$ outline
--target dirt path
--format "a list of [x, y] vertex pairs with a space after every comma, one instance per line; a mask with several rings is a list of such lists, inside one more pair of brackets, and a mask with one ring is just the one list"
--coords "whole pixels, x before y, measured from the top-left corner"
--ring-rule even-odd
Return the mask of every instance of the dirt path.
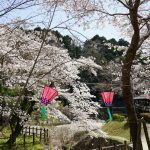
[[[103, 124], [102, 121], [86, 120], [84, 121], [79, 121], [73, 122], [70, 124], [56, 126], [50, 131], [51, 139], [52, 144], [53, 142], [54, 150], [60, 150], [61, 145], [62, 145], [67, 141], [68, 141], [73, 137], [75, 133], [78, 133], [83, 131], [84, 132], [88, 131], [89, 132], [93, 130], [96, 130], [101, 128]], [[105, 133], [101, 131], [101, 132], [99, 131], [98, 135], [102, 134], [100, 135], [104, 137], [107, 135]]]
[[[142, 131], [141, 136], [143, 148], [143, 150], [149, 150], [147, 144], [145, 136], [144, 131]], [[150, 124], [146, 124], [149, 135], [149, 139], [150, 137]]]

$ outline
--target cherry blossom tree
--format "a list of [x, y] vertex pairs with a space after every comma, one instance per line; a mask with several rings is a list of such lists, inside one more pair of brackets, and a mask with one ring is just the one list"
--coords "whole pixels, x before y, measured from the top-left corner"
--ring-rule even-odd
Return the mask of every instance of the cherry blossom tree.
[[[38, 101], [38, 97], [40, 96], [41, 88], [45, 84], [49, 84], [54, 81], [57, 90], [61, 93], [61, 84], [70, 85], [73, 87], [73, 91], [71, 94], [66, 92], [65, 94], [67, 98], [71, 100], [72, 106], [72, 112], [75, 113], [77, 118], [83, 113], [87, 118], [89, 114], [93, 113], [97, 114], [96, 109], [99, 107], [93, 107], [93, 105], [90, 101], [90, 97], [92, 97], [88, 88], [85, 84], [79, 82], [79, 68], [91, 70], [92, 73], [96, 75], [95, 69], [101, 69], [101, 67], [94, 62], [91, 58], [87, 58], [71, 59], [66, 49], [60, 48], [54, 46], [50, 46], [48, 37], [39, 56], [35, 66], [32, 72], [32, 74], [29, 79], [28, 75], [33, 66], [36, 57], [39, 51], [40, 43], [41, 45], [42, 39], [36, 34], [38, 33], [33, 31], [27, 35], [23, 29], [17, 29], [13, 30], [8, 27], [0, 28], [1, 36], [0, 40], [1, 46], [0, 55], [3, 60], [1, 63], [1, 71], [5, 80], [5, 86], [11, 89], [11, 88], [18, 87], [19, 89], [23, 89], [25, 85], [28, 90], [34, 91], [35, 95], [32, 99], [28, 99], [28, 103], [25, 98], [26, 94], [19, 95], [20, 98], [18, 102], [18, 97], [8, 97], [7, 100], [5, 98], [6, 103], [8, 102], [12, 102], [12, 105], [8, 109], [8, 115], [10, 119], [9, 121], [12, 128], [12, 134], [13, 142], [20, 132], [21, 129], [29, 115], [32, 113], [35, 102]], [[91, 108], [92, 112], [87, 112], [87, 108]], [[52, 38], [53, 35], [49, 31], [48, 35]], [[76, 109], [78, 104], [80, 108]], [[80, 105], [81, 101], [84, 104]], [[18, 105], [15, 104], [17, 100]], [[28, 104], [30, 106], [27, 109]], [[26, 83], [28, 79], [28, 84]]]
[[[122, 78], [121, 76], [122, 84], [122, 92], [124, 100], [125, 105], [126, 105], [130, 128], [133, 144], [133, 149], [142, 149], [141, 143], [139, 147], [137, 141], [137, 135], [138, 123], [134, 105], [133, 100], [133, 95], [131, 83], [131, 71], [133, 63], [134, 60], [138, 50], [148, 40], [149, 40], [150, 34], [150, 27], [149, 20], [150, 22], [149, 9], [150, 4], [149, 6], [150, 1], [148, 0], [123, 0], [125, 1], [119, 0], [108, 0], [104, 1], [100, 0], [76, 0], [70, 1], [72, 0], [62, 1], [59, 1], [59, 4], [60, 8], [64, 8], [65, 11], [69, 14], [78, 14], [78, 16], [77, 21], [81, 24], [85, 26], [87, 28], [89, 28], [90, 24], [92, 21], [96, 21], [97, 25], [105, 23], [110, 23], [113, 25], [118, 26], [121, 30], [123, 34], [129, 35], [130, 39], [130, 43], [128, 48], [127, 48], [123, 63], [122, 70]], [[55, 3], [55, 1], [48, 0], [44, 0], [50, 4]]]
[[[149, 90], [149, 86], [150, 86], [148, 81], [149, 79], [149, 74], [150, 68], [149, 70], [150, 65], [149, 61], [149, 57], [146, 52], [141, 52], [137, 55], [139, 56], [134, 60], [134, 63], [132, 67], [132, 77], [131, 75], [132, 82], [131, 84], [133, 92], [133, 96], [136, 96], [144, 94], [148, 94], [150, 92]], [[113, 71], [110, 72], [110, 74], [112, 82], [113, 89], [116, 91], [120, 91], [121, 89], [121, 73], [122, 63], [119, 63], [114, 61], [110, 61], [107, 65], [106, 68]], [[114, 87], [113, 85], [114, 82]]]
[[[48, 22], [47, 29], [41, 33], [37, 32], [33, 34], [25, 32], [21, 27], [27, 24], [26, 19], [21, 20], [17, 18], [13, 18], [13, 21], [8, 20], [5, 24], [1, 24], [0, 29], [1, 40], [0, 38], [1, 46], [1, 50], [0, 54], [1, 60], [1, 66], [2, 96], [3, 102], [6, 102], [7, 113], [2, 115], [8, 116], [8, 120], [10, 124], [12, 132], [9, 139], [7, 143], [10, 144], [14, 142], [16, 138], [19, 134], [24, 124], [31, 113], [32, 113], [35, 100], [34, 101], [27, 99], [27, 93], [25, 89], [34, 91], [36, 94], [36, 100], [39, 95], [39, 89], [41, 89], [41, 85], [51, 82], [55, 82], [56, 88], [62, 83], [73, 85], [79, 78], [78, 74], [80, 67], [90, 69], [95, 75], [94, 67], [101, 68], [100, 66], [96, 65], [92, 59], [88, 59], [82, 58], [78, 60], [72, 60], [69, 56], [68, 51], [64, 49], [55, 47], [50, 45], [51, 38], [57, 40], [50, 31], [51, 26], [56, 10], [58, 1], [51, 6], [50, 17]], [[39, 5], [38, 1], [31, 1], [33, 0], [25, 1], [21, 1], [16, 1], [2, 2], [1, 13], [1, 19], [9, 18], [9, 15], [14, 12], [12, 11], [24, 9], [34, 5]], [[16, 86], [19, 90], [19, 95], [16, 97], [6, 97], [3, 88], [13, 90]], [[65, 23], [68, 19], [59, 24]], [[86, 90], [84, 92], [88, 93], [90, 91]], [[77, 96], [82, 98], [82, 94]], [[87, 98], [87, 104], [90, 99]], [[3, 107], [0, 107], [2, 110], [3, 112]], [[29, 18], [33, 18], [30, 15]], [[89, 88], [84, 85], [84, 87]], [[32, 4], [29, 2], [33, 2]]]
[[[98, 27], [102, 24], [112, 23], [110, 24], [117, 26], [121, 29], [122, 35], [127, 35], [130, 39], [130, 43], [125, 53], [123, 60], [122, 73], [121, 77], [122, 83], [122, 92], [126, 106], [128, 115], [130, 128], [133, 144], [133, 148], [137, 150], [137, 134], [138, 122], [133, 101], [133, 93], [131, 83], [131, 75], [133, 74], [132, 69], [133, 64], [137, 53], [139, 49], [143, 47], [149, 41], [150, 31], [149, 22], [150, 18], [149, 13], [149, 0], [123, 0], [125, 1], [117, 0], [108, 0], [104, 1], [100, 0], [39, 0], [38, 2], [44, 6], [46, 11], [50, 14], [51, 18], [48, 26], [49, 30], [54, 16], [54, 12], [61, 10], [67, 12], [67, 19], [60, 22], [54, 27], [61, 27], [62, 24], [74, 19], [74, 22], [62, 28], [71, 29], [73, 23], [75, 24], [79, 23], [79, 24], [84, 26], [84, 28], [89, 28], [91, 22], [95, 22], [95, 25]], [[33, 60], [28, 63], [32, 66], [27, 76], [22, 74], [21, 82], [25, 82], [23, 90], [28, 86], [32, 87], [33, 81], [37, 82], [37, 75], [34, 73], [38, 72], [38, 62], [47, 66], [47, 67], [51, 66], [51, 63], [46, 63], [41, 59], [49, 59], [48, 56], [41, 53], [44, 46], [45, 51], [49, 51], [46, 48], [50, 46], [45, 45], [46, 34], [44, 37], [44, 39], [39, 47], [40, 47], [39, 51], [37, 52], [36, 46], [31, 43], [31, 51], [35, 46], [35, 52], [31, 52], [33, 53], [34, 61]], [[7, 53], [12, 54], [8, 58], [4, 57], [7, 61], [13, 59], [17, 58], [22, 61], [21, 65], [17, 63], [18, 66], [23, 68], [29, 66], [24, 64], [26, 61], [22, 58], [21, 54], [25, 53], [19, 50], [26, 47], [30, 53], [30, 48], [25, 44], [19, 41], [18, 43], [12, 44], [14, 42], [10, 37], [10, 44], [3, 40], [3, 44], [13, 45], [7, 49]], [[70, 58], [66, 59], [68, 62], [61, 63], [60, 61], [62, 58], [59, 56], [58, 58], [60, 63], [56, 66], [52, 66], [56, 69], [51, 68], [44, 76], [42, 72], [38, 75], [42, 78], [46, 77], [50, 73], [52, 74], [50, 80], [55, 78], [57, 79], [56, 73], [53, 71], [58, 69], [57, 67], [63, 64], [69, 64], [74, 66], [71, 62]], [[16, 8], [20, 9], [20, 5], [15, 5], [12, 8], [12, 4], [20, 4], [18, 2], [26, 2], [22, 0], [18, 1], [12, 0], [10, 5], [3, 5], [9, 7], [1, 7], [4, 8], [8, 8], [6, 12], [3, 8], [1, 12], [1, 17], [9, 13]], [[61, 71], [65, 71], [62, 76], [67, 79], [68, 75], [66, 74], [70, 72], [69, 67], [67, 71], [62, 67]], [[14, 46], [16, 51], [18, 46], [17, 57], [15, 53], [11, 53], [8, 51], [14, 51]], [[26, 44], [26, 39], [18, 34], [17, 36], [23, 39]], [[77, 79], [79, 76], [72, 74], [72, 77]], [[8, 63], [8, 67], [14, 67], [13, 66]], [[18, 81], [18, 77], [17, 75], [15, 81]], [[17, 101], [16, 106], [21, 102]], [[21, 31], [16, 30], [16, 34]], [[42, 67], [41, 71], [46, 71]], [[5, 70], [9, 73], [9, 69]], [[138, 149], [142, 149], [140, 145]], [[15, 74], [17, 69], [14, 69]], [[1, 63], [2, 66], [6, 64]], [[9, 81], [5, 83], [10, 84]], [[36, 52], [36, 58], [34, 56]], [[6, 4], [5, 2], [1, 4]], [[8, 27], [8, 32], [10, 29]], [[67, 56], [62, 56], [65, 58]], [[8, 78], [13, 78], [13, 76], [11, 77]], [[4, 50], [4, 46], [2, 49]], [[1, 68], [5, 69], [5, 67]], [[9, 40], [9, 38], [6, 39]], [[53, 49], [53, 47], [50, 48]]]

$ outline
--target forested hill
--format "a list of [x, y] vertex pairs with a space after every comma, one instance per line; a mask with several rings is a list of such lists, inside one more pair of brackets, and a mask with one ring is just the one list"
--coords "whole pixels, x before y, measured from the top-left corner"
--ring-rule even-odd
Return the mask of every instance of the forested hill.
[[[92, 56], [96, 58], [97, 62], [98, 62], [108, 61], [114, 60], [115, 58], [122, 57], [120, 56], [124, 53], [117, 51], [119, 46], [120, 47], [126, 47], [130, 44], [128, 42], [123, 39], [119, 39], [117, 42], [114, 38], [110, 39], [106, 39], [103, 35], [103, 37], [98, 36], [100, 35], [95, 35], [94, 37], [90, 39], [85, 41], [84, 44], [81, 45], [75, 41], [77, 40], [72, 38], [68, 35], [63, 36], [60, 32], [56, 31], [50, 31], [49, 29], [49, 37], [47, 38], [47, 42], [51, 45], [53, 45], [67, 49], [69, 53], [72, 58], [79, 58], [80, 56], [89, 57], [87, 56]], [[43, 31], [47, 31], [46, 29], [42, 29], [39, 27], [38, 27], [33, 30], [27, 30], [26, 33], [28, 33], [28, 34], [32, 32], [33, 34], [33, 32], [42, 38], [42, 35]]]
[[[95, 35], [94, 37], [90, 39], [85, 41], [83, 45], [76, 44], [75, 40], [70, 37], [71, 36], [65, 35], [67, 36], [63, 36], [57, 31], [52, 32], [57, 36], [58, 39], [62, 38], [61, 39], [60, 45], [67, 49], [69, 53], [70, 57], [74, 58], [85, 57], [92, 57], [94, 58], [96, 63], [102, 66], [104, 68], [100, 71], [101, 70], [97, 71], [97, 76], [93, 76], [93, 74], [92, 73], [87, 71], [88, 70], [81, 70], [80, 74], [81, 80], [82, 82], [89, 83], [88, 86], [92, 89], [97, 89], [100, 91], [105, 90], [109, 90], [113, 89], [120, 93], [121, 89], [121, 78], [120, 80], [121, 74], [121, 69], [124, 55], [129, 44], [129, 42], [123, 39], [122, 38], [117, 41], [117, 40], [113, 38], [111, 39], [106, 39], [104, 36], [100, 37], [99, 35]], [[132, 78], [134, 86], [134, 94], [137, 95], [145, 93], [143, 92], [148, 92], [150, 84], [149, 85], [150, 64], [150, 55], [149, 55], [141, 49], [138, 52], [134, 62], [134, 64], [132, 68], [133, 74], [131, 78]]]
[[[60, 33], [57, 31], [50, 31], [49, 29], [48, 33], [49, 32], [47, 39], [47, 43], [53, 46], [61, 47], [67, 49], [70, 56], [70, 57], [74, 59], [82, 57], [92, 57], [94, 58], [96, 63], [103, 67], [102, 71], [97, 71], [97, 76], [92, 76], [94, 75], [90, 72], [86, 70], [81, 70], [79, 76], [81, 77], [80, 81], [91, 84], [87, 85], [91, 88], [97, 88], [100, 90], [105, 90], [105, 89], [109, 90], [113, 89], [117, 90], [117, 92], [121, 90], [120, 88], [121, 82], [120, 82], [122, 62], [123, 62], [123, 57], [129, 44], [129, 42], [123, 39], [122, 38], [117, 41], [117, 40], [113, 38], [111, 39], [106, 39], [104, 36], [100, 37], [99, 35], [95, 35], [94, 37], [90, 39], [85, 41], [84, 44], [80, 44], [76, 40], [69, 36], [68, 35], [64, 36]], [[148, 90], [149, 84], [149, 80], [148, 80], [150, 72], [150, 56], [146, 53], [141, 50], [137, 53], [137, 54], [133, 67], [133, 72], [134, 72], [132, 76], [133, 81], [135, 90], [135, 95], [143, 94], [144, 91]], [[31, 32], [42, 38], [43, 31], [47, 32], [47, 30], [46, 29], [42, 29], [38, 27], [33, 30], [25, 31], [29, 34]], [[98, 84], [93, 84], [95, 83], [100, 83]]]
[[[42, 29], [38, 27], [33, 30], [27, 30], [18, 28], [14, 30], [8, 27], [2, 27], [0, 31], [2, 36], [0, 36], [0, 43], [1, 47], [0, 52], [1, 61], [0, 63], [1, 67], [0, 93], [0, 98], [5, 97], [6, 101], [5, 102], [11, 104], [7, 106], [11, 110], [21, 92], [25, 95], [25, 90], [21, 90], [25, 87], [33, 93], [30, 95], [32, 100], [37, 102], [38, 108], [40, 104], [38, 99], [42, 87], [46, 84], [55, 83], [55, 87], [59, 94], [58, 99], [67, 99], [71, 110], [69, 110], [74, 116], [70, 118], [79, 119], [88, 118], [90, 114], [97, 114], [97, 111], [100, 106], [99, 103], [91, 101], [96, 93], [102, 91], [108, 91], [112, 90], [121, 95], [121, 71], [123, 58], [129, 43], [122, 39], [118, 40], [112, 39], [108, 40], [104, 37], [95, 36], [81, 45], [74, 39], [69, 36], [64, 36], [57, 31], [53, 31], [45, 29]], [[137, 57], [132, 68], [132, 85], [134, 88], [134, 95], [139, 95], [148, 92], [150, 85], [149, 79], [150, 73], [150, 57], [143, 50], [139, 50], [136, 57]], [[19, 101], [20, 106], [23, 104]], [[22, 110], [27, 108], [21, 108]], [[51, 107], [49, 111], [51, 113]]]

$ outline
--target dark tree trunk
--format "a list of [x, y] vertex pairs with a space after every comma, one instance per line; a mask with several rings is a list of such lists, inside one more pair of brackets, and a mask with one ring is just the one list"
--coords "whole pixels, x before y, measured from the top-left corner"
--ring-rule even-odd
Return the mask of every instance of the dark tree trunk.
[[130, 132], [133, 144], [133, 149], [136, 150], [142, 150], [142, 146], [140, 136], [138, 140], [139, 144], [138, 149], [136, 148], [137, 142], [138, 125], [138, 121], [136, 111], [134, 105], [133, 98], [133, 94], [131, 85], [130, 80], [130, 75], [127, 70], [126, 72], [125, 70], [125, 66], [122, 68], [124, 69], [122, 73], [122, 80], [123, 84], [122, 91], [124, 102], [126, 106], [127, 110], [128, 120], [129, 120]]
[[[19, 135], [20, 134], [23, 127], [23, 126], [20, 125], [20, 120], [18, 117], [17, 122], [16, 126], [15, 124], [15, 129], [13, 130], [11, 135], [10, 136], [9, 141], [8, 139], [7, 144], [11, 147], [16, 141], [16, 139]], [[13, 119], [13, 118], [12, 117], [12, 119]]]
[[[9, 139], [6, 143], [10, 146], [14, 144], [16, 142], [16, 138], [18, 137], [21, 132], [23, 128], [23, 125], [21, 125], [21, 120], [18, 115], [19, 114], [14, 114], [10, 120], [10, 124], [12, 133], [11, 134]], [[34, 110], [33, 107], [35, 104], [35, 102], [33, 101], [27, 101], [29, 100], [25, 98], [22, 102], [21, 105], [21, 109], [22, 111], [26, 111], [28, 115], [32, 115], [31, 114], [33, 111]], [[24, 123], [26, 121], [25, 119]]]
[[[131, 85], [131, 68], [133, 64], [133, 61], [136, 55], [136, 53], [139, 47], [140, 37], [140, 32], [138, 18], [138, 8], [140, 4], [140, 0], [136, 0], [134, 4], [134, 6], [131, 0], [129, 6], [130, 4], [131, 9], [129, 9], [130, 15], [131, 24], [133, 28], [134, 33], [133, 34], [131, 42], [126, 54], [123, 65], [122, 70], [122, 92], [125, 105], [126, 105], [128, 118], [129, 122], [131, 136], [133, 144], [133, 149], [136, 150], [142, 150], [141, 138], [139, 136], [139, 138], [137, 141], [138, 125], [138, 121], [136, 112], [133, 100], [133, 89]], [[137, 144], [139, 145], [137, 149], [137, 146], [136, 148]], [[138, 143], [136, 142], [138, 141]]]

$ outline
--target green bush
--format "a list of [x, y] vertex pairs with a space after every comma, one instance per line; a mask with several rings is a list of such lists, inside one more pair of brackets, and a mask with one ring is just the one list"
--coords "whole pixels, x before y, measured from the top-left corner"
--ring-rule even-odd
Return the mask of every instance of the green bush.
[[20, 91], [19, 87], [10, 88], [8, 87], [3, 87], [0, 83], [0, 93], [6, 96], [14, 97], [19, 95]]
[[90, 132], [87, 131], [81, 131], [74, 134], [74, 140], [77, 141]]
[[7, 88], [5, 92], [6, 95], [13, 97], [18, 96], [20, 91], [18, 88], [10, 89]]
[[118, 114], [113, 114], [113, 120], [116, 121], [124, 121], [126, 117], [122, 115]]

